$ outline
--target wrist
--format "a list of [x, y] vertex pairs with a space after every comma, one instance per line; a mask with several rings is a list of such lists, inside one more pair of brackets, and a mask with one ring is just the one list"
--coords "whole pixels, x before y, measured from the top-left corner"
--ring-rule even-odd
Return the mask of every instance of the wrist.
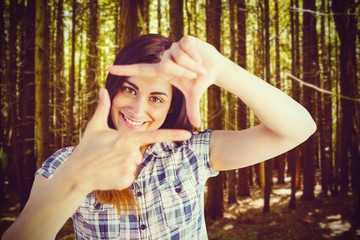
[[77, 166], [77, 161], [74, 161], [70, 156], [68, 160], [63, 163], [62, 165], [53, 176], [50, 180], [54, 183], [52, 184], [60, 185], [62, 190], [64, 191], [64, 193], [75, 197], [79, 197], [81, 196], [85, 197], [88, 193], [92, 191], [88, 185], [89, 184], [82, 184], [81, 179], [83, 179], [81, 172], [82, 174], [81, 166]]
[[221, 55], [217, 58], [216, 62], [216, 66], [213, 67], [215, 74], [215, 80], [214, 84], [218, 86], [227, 90], [228, 86], [227, 82], [231, 81], [232, 80], [232, 76], [235, 68], [240, 68], [240, 66], [239, 66], [233, 62], [228, 58], [220, 54], [218, 55]]

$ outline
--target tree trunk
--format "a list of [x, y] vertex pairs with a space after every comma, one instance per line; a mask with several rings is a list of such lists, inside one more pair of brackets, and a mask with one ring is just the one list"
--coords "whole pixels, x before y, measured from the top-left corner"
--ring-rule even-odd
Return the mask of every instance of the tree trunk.
[[85, 104], [87, 108], [85, 112], [86, 112], [86, 117], [85, 122], [90, 120], [94, 112], [97, 105], [98, 95], [98, 91], [99, 85], [98, 87], [99, 66], [98, 59], [99, 59], [97, 46], [98, 46], [99, 27], [98, 18], [98, 0], [89, 1], [88, 5], [90, 9], [90, 12], [88, 28], [88, 38], [87, 44], [88, 54], [86, 60], [87, 60], [86, 77], [86, 96], [87, 96]]
[[[334, 15], [335, 25], [340, 41], [340, 86], [342, 95], [352, 98], [359, 98], [359, 92], [357, 84], [356, 45], [356, 40], [357, 28], [355, 2], [352, 0], [345, 1], [333, 0], [332, 7], [334, 13], [341, 13]], [[360, 214], [360, 178], [359, 174], [360, 166], [360, 157], [359, 148], [360, 144], [359, 131], [360, 120], [357, 114], [359, 111], [359, 107], [354, 101], [350, 101], [343, 98], [341, 100], [342, 117], [341, 120], [341, 136], [340, 155], [339, 155], [341, 163], [341, 191], [345, 193], [349, 190], [348, 164], [350, 159], [351, 169], [352, 185], [357, 196], [356, 213], [358, 217]]]
[[23, 208], [28, 199], [34, 178], [34, 173], [36, 169], [35, 148], [35, 144], [34, 140], [35, 134], [34, 118], [35, 108], [35, 76], [34, 74], [35, 70], [34, 61], [35, 51], [34, 53], [35, 45], [35, 0], [31, 0], [27, 2], [25, 18], [26, 19], [25, 26], [25, 32], [23, 48], [21, 76], [20, 99], [20, 103], [21, 105], [19, 109], [22, 120], [20, 138], [22, 141], [22, 150], [21, 171], [23, 191], [21, 192], [20, 199], [20, 207]]
[[120, 36], [118, 45], [120, 49], [127, 43], [136, 37], [140, 34], [140, 29], [138, 25], [138, 11], [139, 1], [141, 0], [123, 0], [121, 1], [120, 2], [120, 25], [119, 32]]
[[162, 32], [162, 22], [161, 24], [162, 18], [162, 13], [161, 0], [157, 0], [157, 23], [158, 33], [161, 34]]
[[[223, 194], [223, 173], [221, 173], [216, 177], [208, 179], [208, 189], [205, 210], [205, 216], [209, 219], [216, 220], [222, 217], [224, 213]], [[220, 50], [220, 39], [221, 33], [220, 29], [221, 17], [221, 0], [208, 0], [206, 8], [206, 15], [207, 19], [206, 24], [206, 30], [207, 41], [219, 50]], [[214, 130], [218, 129], [222, 129], [222, 124], [223, 110], [221, 106], [221, 91], [219, 87], [214, 85], [208, 88], [208, 127]]]
[[[275, 86], [280, 89], [282, 89], [281, 78], [280, 74], [281, 70], [280, 59], [280, 43], [279, 22], [279, 15], [278, 4], [278, 0], [275, 0], [275, 10], [274, 8], [275, 14], [274, 18], [275, 26]], [[278, 184], [285, 184], [285, 158], [286, 154], [281, 154], [275, 158], [277, 167], [277, 170]]]
[[[321, 104], [319, 104], [321, 114], [319, 119], [321, 123], [319, 126], [321, 130], [320, 133], [320, 141], [321, 177], [321, 187], [323, 195], [328, 195], [328, 191], [333, 188], [331, 187], [332, 171], [332, 115], [331, 96], [321, 94]], [[330, 52], [327, 52], [327, 47], [325, 43], [325, 16], [321, 16], [320, 20], [321, 22], [320, 44], [322, 56], [321, 57], [323, 73], [322, 78], [321, 85], [320, 87], [329, 91], [332, 89], [331, 79], [329, 75], [331, 70], [328, 63], [330, 56], [329, 57]], [[322, 0], [321, 7], [321, 11], [324, 12], [326, 11], [325, 0]]]
[[[236, 0], [236, 6], [237, 12], [236, 10], [237, 25], [238, 27], [236, 35], [237, 35], [237, 41], [236, 56], [237, 62], [242, 68], [247, 69], [247, 56], [246, 51], [247, 47], [246, 40], [246, 10], [247, 12], [246, 5], [246, 0]], [[243, 168], [238, 170], [238, 184], [237, 195], [240, 197], [251, 197], [250, 191], [249, 180], [249, 172], [251, 171], [251, 167], [246, 167], [248, 168]], [[238, 121], [238, 129], [247, 129], [247, 109], [245, 104], [238, 98], [238, 109], [237, 113], [238, 113], [237, 117]]]
[[[0, 52], [2, 53], [0, 57], [0, 69], [3, 69], [3, 71], [0, 71], [0, 85], [5, 86], [5, 56], [6, 56], [5, 51], [6, 47], [5, 46], [6, 43], [5, 34], [1, 34], [0, 39]], [[5, 198], [5, 188], [4, 190], [5, 182], [5, 170], [7, 163], [5, 163], [5, 159], [0, 159], [0, 206], [4, 206], [3, 205]], [[0, 153], [2, 158], [7, 154], [6, 150], [5, 129], [5, 119], [2, 113], [0, 115], [0, 129], [2, 129], [0, 132]], [[5, 32], [4, 3], [4, 1], [0, 1], [0, 32], [3, 33]], [[3, 98], [4, 97], [0, 97], [0, 109], [4, 109]], [[0, 96], [4, 96], [5, 96], [5, 87], [3, 87], [0, 90]]]
[[[225, 105], [227, 106], [226, 110], [226, 114], [227, 120], [226, 118], [225, 125], [227, 130], [233, 130], [237, 129], [236, 115], [237, 113], [237, 97], [230, 93], [226, 92], [226, 101]], [[235, 27], [237, 24], [235, 17], [235, 0], [229, 0], [230, 35], [230, 44], [231, 52], [230, 59], [236, 63], [236, 51], [236, 29]], [[228, 188], [228, 204], [236, 203], [236, 170], [232, 170], [227, 172]]]
[[36, 150], [37, 166], [40, 166], [42, 162], [48, 158], [50, 154], [49, 149], [50, 136], [49, 129], [49, 78], [48, 73], [49, 65], [49, 31], [47, 1], [43, 0], [36, 0], [36, 18], [35, 29], [36, 33], [35, 40], [35, 96], [35, 102], [36, 110], [35, 108]]
[[240, 197], [249, 197], [251, 196], [249, 182], [249, 172], [251, 171], [251, 167], [247, 167], [239, 169], [238, 170], [238, 179], [237, 192], [237, 196]]
[[19, 38], [17, 29], [18, 29], [19, 22], [20, 16], [19, 11], [19, 4], [15, 1], [11, 1], [10, 6], [9, 21], [10, 19], [9, 28], [9, 73], [8, 78], [9, 80], [8, 85], [10, 90], [8, 93], [7, 98], [9, 102], [9, 114], [10, 122], [9, 137], [10, 143], [9, 150], [10, 169], [16, 173], [11, 172], [9, 175], [11, 179], [10, 179], [9, 183], [14, 183], [19, 196], [23, 195], [22, 194], [21, 173], [20, 152], [22, 148], [19, 133], [19, 114], [18, 116], [19, 102], [18, 95], [19, 81], [17, 76], [19, 71], [18, 66], [18, 56], [19, 54], [17, 50], [18, 38]]
[[75, 62], [76, 40], [76, 24], [77, 4], [76, 0], [72, 0], [72, 23], [71, 44], [71, 61], [69, 79], [69, 96], [68, 115], [69, 123], [68, 121], [67, 141], [66, 145], [73, 145], [74, 143], [73, 138], [75, 131], [75, 91], [75, 77]]
[[[300, 190], [300, 182], [301, 184], [300, 178], [301, 174], [300, 169], [300, 158], [301, 156], [300, 147], [297, 147], [288, 152], [288, 163], [289, 169], [291, 176], [291, 193], [289, 205], [289, 208], [294, 209], [296, 208], [296, 193], [299, 188]], [[292, 76], [299, 77], [300, 70], [299, 37], [299, 13], [295, 11], [290, 11], [291, 31], [291, 60], [292, 58], [291, 68]], [[292, 96], [295, 100], [299, 102], [301, 93], [300, 88], [300, 84], [293, 81], [292, 84]], [[298, 9], [299, 3], [298, 5], [298, 0], [291, 0], [290, 5]]]
[[[269, 0], [265, 0], [264, 3], [264, 21], [265, 27], [264, 25], [265, 35], [265, 78], [266, 82], [270, 83], [271, 76], [270, 67], [270, 36], [269, 15], [270, 14], [269, 7]], [[265, 177], [264, 198], [264, 205], [263, 212], [265, 213], [270, 212], [270, 196], [272, 189], [272, 159], [265, 161]]]
[[64, 118], [62, 112], [64, 110], [63, 106], [65, 102], [65, 98], [64, 94], [65, 90], [64, 75], [63, 77], [64, 71], [64, 31], [63, 0], [58, 0], [57, 15], [56, 38], [55, 49], [56, 47], [55, 62], [54, 97], [54, 117], [53, 121], [54, 131], [54, 149], [59, 149], [64, 143], [64, 135], [66, 134], [63, 129], [66, 127]]
[[170, 0], [170, 38], [175, 41], [177, 41], [181, 39], [181, 38], [184, 34], [184, 25], [183, 6], [183, 0]]
[[[305, 82], [312, 84], [316, 84], [318, 71], [319, 71], [317, 54], [318, 50], [317, 45], [316, 18], [312, 13], [304, 12], [303, 15], [303, 77]], [[317, 151], [316, 150], [316, 135], [312, 135], [304, 144], [304, 154], [302, 154], [302, 158], [304, 173], [304, 189], [302, 199], [307, 200], [314, 200], [315, 176], [315, 167]], [[304, 105], [313, 117], [316, 111], [315, 104], [315, 94], [313, 89], [306, 87], [304, 90]], [[303, 4], [304, 4], [303, 8], [312, 11], [316, 11], [315, 6], [315, 2], [312, 0], [304, 0]]]

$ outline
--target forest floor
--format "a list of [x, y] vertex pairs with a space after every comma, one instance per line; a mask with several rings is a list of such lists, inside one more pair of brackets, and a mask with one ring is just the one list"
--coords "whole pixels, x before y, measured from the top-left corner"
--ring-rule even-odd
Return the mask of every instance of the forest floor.
[[[214, 240], [307, 240], [329, 239], [338, 240], [353, 240], [360, 239], [360, 220], [353, 217], [354, 212], [355, 198], [351, 193], [344, 195], [340, 195], [337, 197], [321, 196], [318, 186], [316, 189], [316, 198], [312, 201], [306, 201], [300, 200], [301, 192], [297, 193], [296, 209], [292, 210], [288, 208], [290, 189], [288, 181], [286, 185], [274, 185], [271, 197], [270, 213], [263, 213], [263, 203], [262, 192], [257, 188], [251, 189], [251, 198], [238, 199], [237, 203], [225, 206], [225, 216], [220, 220], [212, 222], [207, 221], [208, 229], [209, 239]], [[5, 206], [0, 206], [0, 237], [5, 230], [15, 219], [19, 212], [19, 205], [14, 197], [8, 194]], [[56, 239], [63, 240], [75, 239], [73, 232], [71, 221], [68, 221], [59, 233]]]
[[251, 198], [237, 199], [237, 203], [226, 206], [224, 218], [215, 222], [207, 223], [209, 239], [216, 240], [317, 240], [321, 239], [344, 240], [360, 240], [360, 219], [354, 216], [355, 208], [355, 197], [352, 193], [339, 195], [338, 197], [323, 196], [320, 192], [321, 188], [317, 186], [315, 191], [316, 195], [315, 200], [309, 201], [301, 200], [302, 191], [297, 192], [296, 209], [289, 209], [290, 191], [289, 178], [286, 185], [274, 185], [271, 197], [270, 213], [263, 213], [263, 205], [264, 203], [262, 191], [257, 188], [251, 190]]

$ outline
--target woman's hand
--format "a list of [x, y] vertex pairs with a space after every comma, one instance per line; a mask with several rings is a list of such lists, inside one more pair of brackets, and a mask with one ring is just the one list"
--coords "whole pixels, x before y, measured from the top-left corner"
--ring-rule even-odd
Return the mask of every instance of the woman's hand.
[[110, 99], [108, 93], [105, 89], [101, 89], [100, 98], [99, 103], [93, 117], [87, 126], [84, 135], [79, 144], [75, 149], [68, 160], [62, 165], [62, 169], [55, 174], [54, 178], [59, 177], [74, 178], [75, 188], [86, 194], [95, 190], [107, 190], [116, 189], [120, 190], [129, 186], [134, 181], [134, 177], [137, 166], [142, 162], [143, 155], [139, 148], [156, 142], [173, 141], [182, 141], [190, 138], [191, 134], [184, 130], [165, 130], [147, 131], [131, 132], [115, 130], [108, 127], [107, 123], [110, 107]]
[[171, 47], [163, 53], [160, 64], [143, 64], [121, 65], [112, 66], [108, 69], [111, 74], [122, 76], [140, 76], [159, 77], [168, 81], [180, 90], [185, 95], [187, 112], [190, 121], [194, 126], [199, 127], [201, 123], [199, 108], [200, 98], [210, 85], [215, 84], [220, 72], [223, 61], [223, 56], [211, 45], [192, 36], [184, 36], [180, 41], [173, 43]]

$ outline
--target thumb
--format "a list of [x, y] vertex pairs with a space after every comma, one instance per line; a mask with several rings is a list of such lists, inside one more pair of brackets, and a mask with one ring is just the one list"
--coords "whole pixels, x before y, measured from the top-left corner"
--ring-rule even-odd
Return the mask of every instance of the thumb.
[[200, 127], [201, 123], [200, 108], [200, 104], [201, 94], [196, 93], [192, 93], [191, 95], [187, 97], [186, 102], [186, 109], [187, 115], [191, 124], [195, 127]]
[[97, 107], [92, 118], [89, 122], [86, 129], [87, 132], [95, 130], [99, 130], [101, 129], [108, 128], [108, 124], [107, 123], [108, 117], [110, 110], [110, 105], [111, 105], [110, 101], [110, 97], [108, 92], [105, 88], [101, 88], [99, 94], [99, 98]]

